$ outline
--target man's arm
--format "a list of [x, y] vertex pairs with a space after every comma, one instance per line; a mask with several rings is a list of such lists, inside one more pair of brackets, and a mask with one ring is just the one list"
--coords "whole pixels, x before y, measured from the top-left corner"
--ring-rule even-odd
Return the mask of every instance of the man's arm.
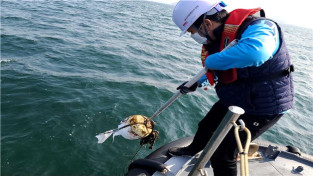
[[243, 33], [241, 38], [238, 42], [238, 44], [231, 48], [222, 52], [213, 54], [207, 57], [205, 62], [206, 68], [210, 69], [219, 70], [226, 70], [232, 68], [242, 68], [250, 66], [259, 66], [271, 58], [277, 51], [279, 47], [279, 37], [278, 30], [276, 24], [268, 20], [260, 20], [253, 24], [248, 27]]

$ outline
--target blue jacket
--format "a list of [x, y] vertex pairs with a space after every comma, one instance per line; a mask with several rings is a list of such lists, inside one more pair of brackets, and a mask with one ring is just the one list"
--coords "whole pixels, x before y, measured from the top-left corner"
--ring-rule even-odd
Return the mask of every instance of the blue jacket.
[[[279, 72], [281, 72], [291, 65], [289, 56], [280, 27], [274, 22], [270, 20], [259, 19], [255, 19], [249, 22], [245, 22], [240, 26], [249, 26], [237, 35], [239, 40], [237, 45], [225, 51], [216, 53], [209, 56], [206, 60], [205, 64], [207, 68], [217, 70], [226, 70], [232, 68], [237, 68], [237, 76], [238, 80], [258, 78], [267, 76]], [[290, 74], [276, 79], [271, 79], [263, 81], [252, 81], [241, 83], [237, 82], [230, 84], [217, 83], [216, 87], [216, 92], [222, 103], [228, 106], [234, 105], [242, 107], [248, 114], [261, 115], [270, 115], [282, 113], [289, 109], [293, 106], [293, 99], [294, 95], [292, 77]], [[205, 79], [203, 77], [200, 81], [200, 83]]]

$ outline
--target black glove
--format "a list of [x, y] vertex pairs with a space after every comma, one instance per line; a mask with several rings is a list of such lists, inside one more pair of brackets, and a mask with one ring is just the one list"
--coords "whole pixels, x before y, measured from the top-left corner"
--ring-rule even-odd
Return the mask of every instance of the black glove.
[[178, 91], [179, 89], [182, 94], [187, 94], [187, 93], [195, 91], [197, 88], [198, 87], [197, 82], [193, 84], [190, 88], [188, 88], [184, 85], [188, 82], [185, 82], [178, 87], [177, 88]]

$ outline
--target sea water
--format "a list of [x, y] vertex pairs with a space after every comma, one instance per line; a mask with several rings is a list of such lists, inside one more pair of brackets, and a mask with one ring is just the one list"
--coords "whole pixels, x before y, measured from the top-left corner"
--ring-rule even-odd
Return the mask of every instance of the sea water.
[[[125, 173], [130, 160], [139, 146], [139, 140], [130, 141], [121, 137], [111, 138], [103, 144], [97, 144], [96, 134], [115, 128], [127, 116], [138, 114], [150, 116], [176, 92], [176, 87], [196, 74], [201, 68], [200, 54], [201, 46], [192, 40], [188, 34], [178, 38], [180, 32], [171, 19], [173, 6], [145, 1], [11, 1], [3, 0], [1, 4], [1, 174], [5, 176], [24, 175], [55, 175], [60, 176], [99, 175], [116, 176]], [[294, 145], [300, 148], [302, 152], [312, 154], [313, 129], [313, 90], [312, 29], [281, 24], [295, 70], [293, 74], [295, 89], [295, 106], [274, 126], [259, 138], [283, 145]], [[214, 87], [207, 90], [200, 89], [195, 93], [183, 96], [156, 118], [156, 130], [160, 131], [160, 136], [155, 145], [155, 149], [167, 143], [185, 136], [192, 136], [196, 131], [198, 122], [203, 118], [217, 99]], [[142, 158], [152, 151], [144, 147], [135, 158]]]

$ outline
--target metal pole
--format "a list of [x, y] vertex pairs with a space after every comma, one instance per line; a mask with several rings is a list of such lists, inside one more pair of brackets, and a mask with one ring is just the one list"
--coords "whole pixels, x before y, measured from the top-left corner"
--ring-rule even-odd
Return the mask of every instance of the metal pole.
[[[150, 118], [152, 119], [159, 115], [162, 112], [169, 106], [178, 98], [182, 95], [180, 92], [181, 91], [177, 91], [166, 103], [153, 114]], [[185, 86], [189, 88], [190, 87], [200, 79], [206, 72], [205, 68], [202, 68], [199, 73], [189, 80], [185, 85]]]
[[[169, 106], [178, 98], [183, 94], [179, 93], [181, 92], [179, 91], [173, 95], [166, 103], [153, 114], [150, 118], [152, 119], [159, 115], [161, 113]], [[190, 87], [202, 77], [207, 72], [206, 69], [207, 68], [202, 68], [199, 73], [189, 80], [185, 85], [185, 86], [189, 88]], [[237, 41], [239, 40], [235, 39], [224, 48], [221, 52], [226, 50], [234, 46], [239, 42]]]
[[196, 162], [194, 166], [188, 176], [197, 176], [202, 173], [203, 176], [203, 170], [202, 170], [211, 157], [232, 127], [232, 122], [237, 120], [238, 119], [240, 115], [244, 114], [244, 110], [242, 108], [235, 106], [231, 106], [230, 105], [229, 110], [218, 127], [217, 128], [217, 129], [212, 136], [199, 158]]

